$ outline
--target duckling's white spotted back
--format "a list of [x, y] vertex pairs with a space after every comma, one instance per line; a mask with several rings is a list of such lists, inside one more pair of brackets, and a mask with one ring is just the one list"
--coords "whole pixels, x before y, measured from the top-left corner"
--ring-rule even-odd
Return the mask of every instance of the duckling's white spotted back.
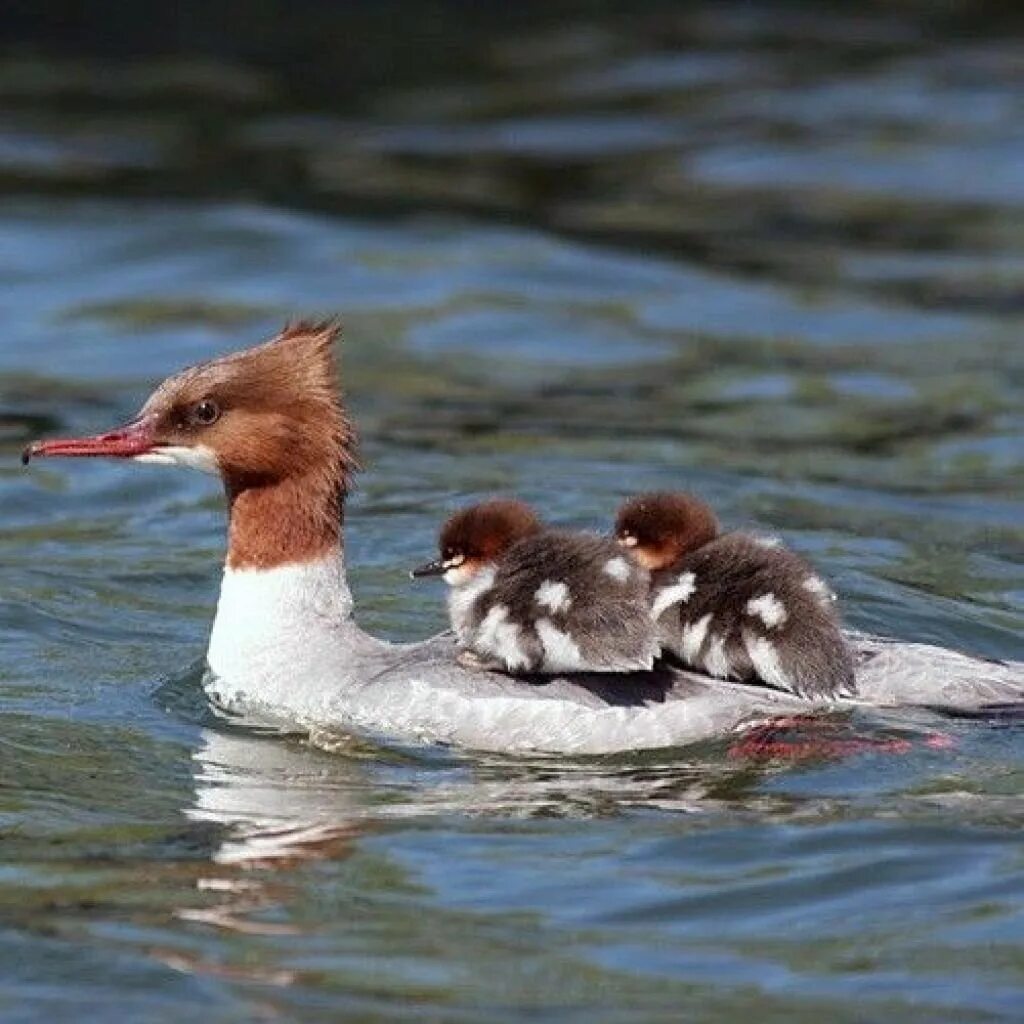
[[827, 697], [854, 692], [852, 657], [841, 630], [833, 592], [805, 561], [777, 543], [767, 545], [764, 538], [735, 532], [719, 537], [680, 558], [674, 565], [653, 575], [650, 607], [663, 645], [689, 666], [719, 678], [746, 681], [757, 680], [807, 697]]
[[555, 530], [549, 530], [521, 539], [482, 572], [488, 572], [486, 586], [476, 581], [453, 589], [449, 606], [461, 645], [491, 667], [515, 673], [604, 672], [632, 671], [652, 668], [659, 647], [654, 623], [646, 609], [650, 575], [606, 537]]

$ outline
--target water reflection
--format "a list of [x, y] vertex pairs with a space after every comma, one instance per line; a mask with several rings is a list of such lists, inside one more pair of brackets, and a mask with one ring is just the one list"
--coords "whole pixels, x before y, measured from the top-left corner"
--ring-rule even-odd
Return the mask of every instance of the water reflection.
[[277, 737], [254, 738], [248, 731], [205, 730], [193, 755], [195, 796], [185, 813], [190, 820], [220, 825], [224, 830], [211, 859], [215, 864], [238, 867], [289, 866], [300, 861], [343, 856], [352, 840], [395, 822], [446, 815], [523, 818], [599, 816], [652, 807], [687, 813], [704, 813], [750, 798], [757, 784], [776, 767], [724, 761], [719, 757], [686, 757], [674, 752], [572, 761], [561, 758], [499, 758], [417, 748], [408, 750], [377, 747], [346, 734], [317, 730], [306, 740]]
[[[195, 877], [197, 904], [178, 907], [179, 919], [241, 935], [267, 937], [304, 934], [306, 927], [291, 914], [283, 921], [276, 910], [294, 899], [308, 868], [322, 860], [336, 866], [359, 850], [362, 840], [419, 821], [502, 817], [512, 819], [602, 817], [640, 808], [697, 814], [710, 812], [747, 798], [768, 769], [747, 764], [721, 765], [662, 756], [574, 764], [555, 759], [494, 759], [380, 748], [341, 733], [315, 733], [310, 742], [271, 736], [257, 737], [243, 730], [204, 729], [193, 755], [194, 801], [183, 810], [189, 821], [217, 827], [208, 870]], [[207, 970], [199, 957], [190, 962], [190, 970]], [[275, 985], [294, 980], [274, 971]]]
[[[258, 736], [232, 725], [203, 729], [193, 755], [194, 796], [183, 811], [214, 840], [207, 859], [194, 867], [193, 890], [174, 910], [192, 942], [150, 946], [149, 955], [180, 972], [237, 983], [252, 982], [302, 1001], [337, 983], [358, 994], [382, 970], [385, 985], [429, 1002], [448, 1000], [453, 990], [485, 999], [514, 946], [521, 961], [545, 972], [536, 997], [547, 1000], [585, 976], [621, 990], [642, 959], [647, 1000], [725, 1000], [739, 978], [752, 985], [768, 971], [813, 987], [835, 1020], [848, 994], [850, 942], [866, 956], [883, 956], [909, 942], [944, 962], [958, 933], [1003, 884], [993, 880], [1007, 864], [1013, 815], [999, 791], [968, 793], [956, 764], [968, 765], [977, 734], [965, 729], [945, 744], [927, 742], [936, 723], [925, 715], [916, 729], [838, 719], [823, 728], [800, 721], [765, 723], [755, 735], [771, 742], [842, 741], [799, 767], [773, 747], [754, 758], [734, 744], [655, 754], [583, 760], [467, 756], [438, 750], [381, 747], [338, 733], [313, 736], [317, 747], [295, 738]], [[943, 909], [934, 935], [879, 908], [912, 899], [914, 892]], [[1013, 968], [1004, 967], [989, 992], [969, 986], [970, 1003], [995, 1007], [1005, 1002]], [[927, 984], [928, 968], [910, 961], [897, 970], [901, 984]], [[1015, 909], [998, 895], [989, 909], [995, 921], [1013, 922]], [[956, 829], [940, 824], [949, 807], [967, 816]], [[960, 868], [955, 888], [945, 870], [951, 861]], [[859, 930], [854, 940], [843, 931], [852, 920]], [[771, 944], [761, 938], [771, 928], [781, 929]], [[700, 996], [675, 990], [696, 983]], [[972, 968], [955, 967], [962, 981]]]
[[542, 755], [523, 757], [377, 745], [352, 734], [317, 728], [307, 737], [255, 736], [244, 728], [204, 729], [193, 755], [194, 801], [183, 811], [190, 820], [221, 826], [220, 838], [210, 860], [219, 867], [290, 869], [300, 862], [344, 858], [355, 842], [393, 824], [450, 815], [462, 818], [557, 819], [621, 816], [640, 809], [709, 816], [736, 812], [785, 815], [791, 806], [770, 793], [765, 784], [775, 776], [787, 776], [799, 762], [838, 763], [864, 754], [895, 755], [956, 748], [956, 741], [926, 718], [917, 725], [905, 715], [888, 725], [884, 712], [860, 721], [847, 715], [783, 717], [751, 725], [733, 738], [689, 748], [575, 759]]

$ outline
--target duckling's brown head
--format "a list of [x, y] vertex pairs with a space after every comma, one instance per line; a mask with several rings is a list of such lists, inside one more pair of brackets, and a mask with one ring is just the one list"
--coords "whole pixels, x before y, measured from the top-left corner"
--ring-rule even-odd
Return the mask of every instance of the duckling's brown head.
[[615, 537], [618, 543], [629, 551], [638, 562], [651, 571], [657, 571], [671, 565], [681, 557], [714, 539], [719, 533], [719, 524], [709, 506], [694, 496], [680, 492], [652, 492], [633, 497], [623, 504], [618, 511], [615, 526]]
[[463, 509], [451, 516], [442, 527], [439, 542], [439, 558], [411, 571], [413, 578], [440, 575], [451, 585], [460, 585], [469, 582], [484, 566], [497, 560], [518, 541], [541, 531], [542, 523], [532, 508], [523, 502], [511, 499], [492, 499]]

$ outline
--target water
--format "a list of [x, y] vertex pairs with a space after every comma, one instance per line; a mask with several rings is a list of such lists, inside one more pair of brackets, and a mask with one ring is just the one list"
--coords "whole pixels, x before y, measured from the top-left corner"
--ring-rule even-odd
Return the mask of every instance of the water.
[[[914, 22], [719, 13], [715, 6], [685, 22], [644, 23], [623, 36], [598, 23], [505, 39], [485, 51], [480, 83], [376, 94], [370, 112], [346, 119], [253, 105], [237, 76], [233, 130], [175, 150], [193, 125], [100, 104], [71, 119], [41, 114], [23, 64], [4, 65], [0, 85], [13, 110], [0, 147], [0, 311], [0, 572], [0, 907], [3, 1020], [55, 1019], [364, 1020], [1014, 1020], [1022, 1006], [1022, 733], [1010, 722], [947, 719], [921, 712], [828, 721], [841, 755], [756, 759], [732, 743], [594, 760], [519, 759], [247, 731], [207, 709], [197, 683], [222, 552], [222, 502], [209, 478], [152, 467], [52, 462], [21, 470], [15, 455], [30, 437], [96, 430], [129, 417], [160, 377], [187, 363], [259, 340], [293, 313], [343, 313], [343, 384], [361, 427], [366, 470], [349, 514], [348, 541], [360, 619], [369, 630], [401, 640], [426, 636], [443, 622], [439, 591], [407, 584], [404, 570], [429, 555], [438, 519], [471, 495], [516, 490], [562, 523], [603, 526], [622, 494], [680, 483], [705, 493], [727, 522], [780, 532], [836, 582], [856, 627], [1019, 659], [1024, 611], [1024, 196], [1017, 58], [999, 36], [898, 45]], [[236, 170], [237, 190], [215, 178], [219, 159]], [[797, 724], [779, 735], [803, 743], [819, 732]], [[110, 79], [109, 90], [162, 86]]]

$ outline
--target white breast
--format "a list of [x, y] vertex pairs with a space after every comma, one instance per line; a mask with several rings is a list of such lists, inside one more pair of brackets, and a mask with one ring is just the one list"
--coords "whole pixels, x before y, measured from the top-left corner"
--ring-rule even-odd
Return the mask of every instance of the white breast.
[[228, 703], [241, 693], [266, 705], [293, 703], [291, 690], [304, 686], [323, 686], [325, 681], [343, 676], [347, 654], [345, 640], [351, 628], [352, 598], [346, 582], [343, 558], [340, 552], [322, 560], [268, 569], [225, 570], [207, 656], [208, 664], [217, 678], [221, 697]]

